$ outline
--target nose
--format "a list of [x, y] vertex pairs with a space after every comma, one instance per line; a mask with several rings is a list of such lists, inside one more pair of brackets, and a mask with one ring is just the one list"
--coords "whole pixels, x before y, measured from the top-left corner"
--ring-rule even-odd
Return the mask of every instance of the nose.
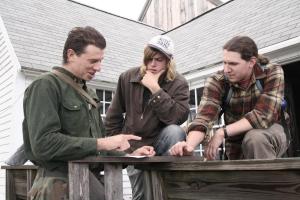
[[224, 64], [223, 66], [224, 70], [223, 68], [224, 72], [225, 73], [229, 73], [230, 72], [230, 68], [229, 68], [228, 64]]
[[101, 69], [101, 62], [98, 62], [94, 64], [94, 71], [95, 69], [98, 73]]
[[150, 60], [150, 64], [151, 66], [155, 66], [156, 64], [156, 60], [154, 58]]

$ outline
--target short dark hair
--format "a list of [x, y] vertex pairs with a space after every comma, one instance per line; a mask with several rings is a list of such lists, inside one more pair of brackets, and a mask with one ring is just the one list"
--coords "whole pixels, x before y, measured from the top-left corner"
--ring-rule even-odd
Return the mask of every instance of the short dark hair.
[[68, 49], [72, 49], [76, 54], [76, 55], [80, 55], [85, 52], [85, 48], [89, 45], [94, 45], [99, 48], [101, 49], [105, 49], [106, 45], [106, 41], [102, 34], [95, 29], [95, 28], [88, 26], [84, 27], [76, 27], [71, 30], [68, 34], [68, 37], [65, 43], [63, 51], [63, 64], [64, 64], [68, 63], [68, 59], [67, 54]]

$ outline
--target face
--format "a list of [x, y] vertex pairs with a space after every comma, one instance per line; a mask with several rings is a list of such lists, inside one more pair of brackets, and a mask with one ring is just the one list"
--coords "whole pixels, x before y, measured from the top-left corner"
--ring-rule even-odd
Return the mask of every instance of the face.
[[93, 79], [96, 73], [100, 71], [101, 69], [101, 63], [104, 57], [104, 50], [97, 47], [93, 45], [88, 45], [85, 50], [81, 55], [76, 55], [76, 53], [71, 49], [68, 50], [68, 66], [67, 68], [77, 77], [87, 81]]
[[162, 55], [164, 54], [158, 53], [151, 59], [153, 60], [149, 60], [149, 61], [146, 66], [148, 71], [149, 71], [154, 74], [156, 74], [163, 70], [165, 70], [167, 65], [167, 60], [166, 56]]
[[223, 58], [224, 72], [230, 82], [235, 83], [242, 82], [250, 79], [252, 72], [253, 67], [256, 61], [255, 57], [251, 58], [250, 61], [243, 60], [240, 53], [235, 52], [231, 51], [223, 50]]

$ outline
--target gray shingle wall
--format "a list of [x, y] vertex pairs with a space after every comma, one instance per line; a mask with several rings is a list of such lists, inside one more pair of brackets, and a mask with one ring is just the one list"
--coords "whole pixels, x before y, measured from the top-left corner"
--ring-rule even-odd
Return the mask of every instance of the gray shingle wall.
[[176, 44], [175, 58], [177, 59], [178, 70], [182, 73], [186, 73], [221, 61], [222, 51], [222, 47], [226, 41], [236, 35], [242, 34], [252, 37], [257, 43], [259, 48], [265, 47], [291, 39], [300, 36], [300, 0], [286, 0], [282, 1], [276, 0], [234, 0], [212, 11], [207, 13], [183, 26], [167, 33], [171, 37], [175, 40]]
[[108, 44], [103, 65], [102, 72], [98, 74], [97, 79], [115, 83], [120, 73], [131, 67], [141, 65], [144, 45], [153, 36], [161, 33], [163, 31], [130, 20], [119, 17], [66, 0], [5, 0], [0, 0], [0, 14], [4, 22], [20, 63], [24, 67], [46, 70], [50, 70], [52, 66], [61, 64], [61, 59], [64, 42], [70, 29], [76, 26], [84, 26], [89, 25], [98, 29], [106, 38]]

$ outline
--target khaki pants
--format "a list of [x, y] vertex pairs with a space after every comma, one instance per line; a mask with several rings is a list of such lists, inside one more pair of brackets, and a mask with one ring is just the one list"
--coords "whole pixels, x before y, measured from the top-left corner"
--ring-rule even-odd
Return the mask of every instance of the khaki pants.
[[[35, 179], [32, 187], [28, 194], [31, 200], [68, 200], [69, 198], [68, 182], [68, 178], [66, 173], [58, 172], [49, 172], [43, 168], [39, 168]], [[90, 185], [90, 200], [105, 200], [104, 191], [103, 176], [97, 175], [97, 177], [91, 172], [89, 173]]]
[[226, 140], [226, 154], [227, 158], [231, 160], [242, 159], [273, 159], [278, 158], [283, 156], [286, 151], [288, 147], [288, 143], [286, 135], [283, 128], [280, 124], [275, 123], [270, 127], [266, 129], [253, 129], [245, 133], [244, 137], [239, 140], [234, 140], [230, 139], [230, 138]]

